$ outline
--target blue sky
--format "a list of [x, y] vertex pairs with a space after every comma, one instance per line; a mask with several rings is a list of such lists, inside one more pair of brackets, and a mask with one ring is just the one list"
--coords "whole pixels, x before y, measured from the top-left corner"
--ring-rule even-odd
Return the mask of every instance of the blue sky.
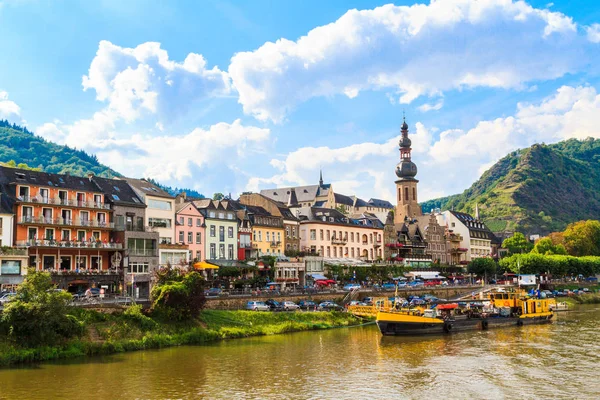
[[313, 1], [64, 1], [0, 0], [0, 49], [4, 62], [0, 64], [0, 117], [26, 125], [44, 138], [96, 153], [101, 161], [127, 175], [153, 178], [177, 186], [189, 186], [209, 195], [218, 191], [232, 194], [275, 186], [316, 183], [320, 167], [337, 192], [393, 200], [395, 165], [398, 161], [397, 140], [404, 110], [413, 136], [413, 158], [419, 168], [420, 200], [459, 192], [470, 186], [486, 168], [510, 151], [539, 142], [551, 143], [571, 137], [600, 137], [598, 57], [600, 50], [600, 6], [595, 1], [513, 2], [506, 0], [440, 0], [435, 2]]

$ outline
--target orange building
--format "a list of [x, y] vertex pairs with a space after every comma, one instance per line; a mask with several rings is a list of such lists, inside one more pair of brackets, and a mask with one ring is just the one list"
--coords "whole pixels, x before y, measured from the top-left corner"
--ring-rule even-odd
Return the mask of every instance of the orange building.
[[93, 181], [92, 176], [85, 178], [0, 167], [4, 187], [8, 189], [10, 197], [14, 196], [15, 226], [15, 246], [28, 248], [29, 266], [62, 274], [76, 273], [84, 271], [107, 274], [112, 269], [116, 275], [122, 257], [122, 244], [114, 242], [111, 238], [111, 233], [114, 228], [112, 209], [105, 199], [105, 195]]

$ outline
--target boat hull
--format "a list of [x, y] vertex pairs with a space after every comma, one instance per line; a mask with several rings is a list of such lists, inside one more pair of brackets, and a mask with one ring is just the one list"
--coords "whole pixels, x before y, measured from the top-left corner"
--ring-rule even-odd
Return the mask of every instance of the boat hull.
[[403, 316], [392, 313], [379, 313], [376, 323], [379, 329], [382, 334], [388, 336], [416, 336], [434, 334], [447, 334], [464, 331], [483, 330], [504, 327], [517, 326], [548, 323], [552, 321], [552, 314], [539, 316], [523, 317], [493, 317], [480, 319], [478, 318], [468, 318], [445, 321], [422, 317], [418, 320], [404, 320]]

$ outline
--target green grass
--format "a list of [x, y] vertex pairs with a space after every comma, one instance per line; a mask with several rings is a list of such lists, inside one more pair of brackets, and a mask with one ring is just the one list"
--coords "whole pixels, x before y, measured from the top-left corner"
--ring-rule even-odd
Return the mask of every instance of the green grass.
[[362, 321], [350, 314], [339, 312], [284, 313], [208, 310], [203, 311], [197, 320], [175, 323], [120, 313], [116, 314], [104, 314], [91, 310], [77, 309], [73, 314], [86, 325], [88, 335], [56, 346], [43, 346], [32, 348], [24, 347], [10, 341], [5, 337], [0, 336], [0, 367], [21, 363], [45, 361], [68, 358], [111, 354], [129, 351], [160, 348], [173, 346], [203, 344], [218, 340], [266, 335], [272, 335], [292, 332], [359, 325]]

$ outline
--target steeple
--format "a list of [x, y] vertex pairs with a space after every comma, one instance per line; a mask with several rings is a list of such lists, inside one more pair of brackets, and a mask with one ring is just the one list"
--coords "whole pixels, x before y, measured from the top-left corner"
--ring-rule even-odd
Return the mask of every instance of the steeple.
[[399, 142], [400, 162], [397, 164], [395, 172], [398, 178], [396, 181], [397, 199], [396, 211], [394, 217], [395, 224], [401, 224], [407, 219], [411, 220], [418, 216], [422, 216], [422, 211], [417, 199], [417, 185], [418, 181], [415, 177], [417, 173], [417, 168], [415, 164], [411, 159], [412, 142], [408, 136], [408, 125], [403, 115], [403, 122], [401, 126], [401, 137]]
[[320, 168], [320, 173], [319, 186], [322, 187], [323, 185], [323, 180], [322, 171]]

